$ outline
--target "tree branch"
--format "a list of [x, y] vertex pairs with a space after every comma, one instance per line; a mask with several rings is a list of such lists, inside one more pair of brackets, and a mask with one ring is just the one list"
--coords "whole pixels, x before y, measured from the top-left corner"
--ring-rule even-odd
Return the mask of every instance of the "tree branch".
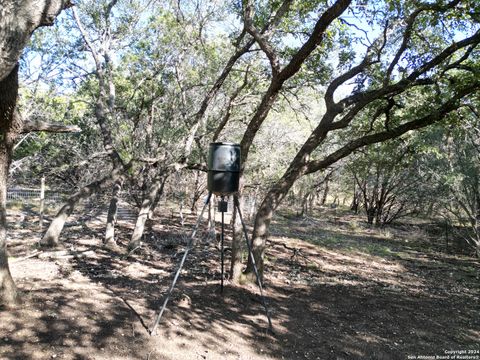
[[280, 63], [277, 55], [274, 48], [270, 43], [267, 36], [262, 35], [255, 27], [253, 23], [253, 5], [251, 1], [246, 1], [244, 12], [244, 23], [245, 29], [255, 40], [258, 44], [269, 60], [272, 71], [272, 76], [276, 77], [280, 70]]
[[459, 4], [461, 0], [454, 0], [444, 6], [440, 6], [436, 4], [425, 4], [417, 9], [408, 17], [406, 21], [406, 25], [403, 37], [402, 42], [387, 70], [385, 78], [385, 84], [387, 84], [395, 67], [403, 54], [407, 48], [413, 31], [413, 27], [415, 23], [416, 18], [424, 11], [435, 10], [440, 12], [445, 11], [454, 7]]
[[432, 110], [430, 114], [424, 117], [410, 121], [389, 130], [374, 134], [368, 135], [355, 139], [331, 154], [321, 160], [315, 160], [309, 161], [306, 165], [306, 170], [304, 174], [309, 174], [321, 170], [352, 153], [355, 150], [364, 146], [384, 141], [401, 136], [409, 131], [425, 127], [434, 123], [444, 118], [449, 113], [457, 109], [462, 105], [459, 102], [462, 98], [478, 90], [480, 86], [480, 83], [475, 83], [470, 86], [466, 86], [462, 89], [454, 96], [437, 109]]
[[350, 4], [352, 0], [337, 0], [337, 2], [325, 11], [318, 20], [310, 37], [296, 53], [288, 64], [279, 74], [279, 78], [284, 81], [292, 76], [298, 71], [305, 60], [316, 48], [322, 41], [325, 32], [329, 25], [345, 11]]
[[68, 125], [60, 123], [52, 122], [46, 122], [39, 120], [25, 120], [23, 126], [21, 133], [40, 132], [45, 132], [68, 133], [77, 133], [81, 132], [81, 128], [76, 125]]
[[243, 89], [247, 86], [248, 82], [249, 69], [248, 67], [245, 73], [245, 74], [243, 83], [239, 86], [229, 98], [225, 112], [225, 113], [216, 129], [212, 138], [212, 142], [216, 142], [222, 131], [226, 125], [230, 118], [231, 114], [232, 107], [235, 100]]
[[96, 66], [97, 73], [102, 70], [102, 66], [99, 54], [98, 53], [90, 39], [80, 19], [76, 10], [76, 7], [73, 7], [72, 10], [75, 21], [84, 41], [88, 48], [89, 48], [92, 55], [94, 59]]
[[[457, 51], [462, 48], [477, 45], [480, 41], [480, 29], [474, 35], [457, 42], [455, 42], [446, 48], [438, 55], [415, 70], [407, 77], [394, 84], [382, 86], [380, 89], [368, 90], [350, 95], [337, 103], [336, 106], [347, 107], [353, 104], [361, 102], [367, 104], [379, 98], [394, 95], [412, 86], [418, 85], [433, 84], [433, 79], [420, 79], [418, 78], [431, 70], [436, 66], [440, 64]], [[332, 129], [345, 126], [345, 124], [337, 123], [333, 123], [331, 127]], [[354, 70], [356, 68], [352, 68], [347, 74]], [[333, 81], [338, 82], [338, 78]]]
[[277, 76], [272, 77], [271, 83], [268, 88], [249, 123], [241, 141], [242, 162], [245, 163], [248, 157], [248, 152], [253, 140], [261, 125], [266, 118], [278, 95], [284, 83], [298, 72], [308, 56], [316, 49], [323, 39], [324, 33], [330, 24], [344, 12], [350, 4], [352, 0], [337, 0], [337, 2], [325, 11], [320, 17], [316, 24], [312, 33], [308, 39], [303, 45], [293, 56], [290, 61]]

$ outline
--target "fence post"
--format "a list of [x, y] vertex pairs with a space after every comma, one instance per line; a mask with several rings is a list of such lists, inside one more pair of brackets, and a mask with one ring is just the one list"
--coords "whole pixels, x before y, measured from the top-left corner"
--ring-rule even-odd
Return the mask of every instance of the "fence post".
[[40, 198], [40, 205], [39, 214], [40, 212], [39, 219], [39, 224], [41, 230], [43, 226], [44, 207], [45, 197], [45, 178], [43, 175], [41, 179]]

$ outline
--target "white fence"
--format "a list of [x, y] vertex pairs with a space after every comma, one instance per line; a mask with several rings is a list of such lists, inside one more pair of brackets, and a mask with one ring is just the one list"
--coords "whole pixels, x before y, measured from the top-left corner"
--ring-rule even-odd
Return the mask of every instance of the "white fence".
[[[41, 201], [41, 189], [32, 189], [16, 188], [12, 188], [7, 190], [7, 201], [20, 201], [24, 202], [33, 201]], [[61, 201], [65, 198], [65, 194], [61, 193], [57, 191], [51, 191], [47, 190], [44, 194], [44, 199], [48, 201]]]

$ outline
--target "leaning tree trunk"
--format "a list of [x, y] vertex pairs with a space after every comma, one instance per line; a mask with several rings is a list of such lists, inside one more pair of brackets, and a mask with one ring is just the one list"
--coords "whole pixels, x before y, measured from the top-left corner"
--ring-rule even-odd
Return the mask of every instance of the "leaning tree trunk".
[[66, 221], [80, 201], [89, 197], [94, 194], [111, 186], [123, 176], [123, 173], [127, 171], [131, 164], [129, 164], [123, 168], [113, 170], [107, 177], [93, 182], [82, 188], [68, 199], [66, 202], [58, 212], [41, 240], [41, 245], [51, 247], [58, 246], [60, 235], [64, 227]]
[[15, 115], [18, 92], [18, 64], [5, 79], [0, 81], [0, 304], [8, 305], [14, 305], [18, 299], [16, 288], [9, 269], [7, 247], [7, 214], [6, 205], [7, 185], [8, 175], [12, 151], [16, 136], [20, 131], [22, 126], [20, 117]]
[[[280, 195], [270, 191], [260, 206], [260, 207], [255, 218], [254, 228], [251, 241], [253, 255], [261, 278], [263, 277], [264, 261], [263, 261], [266, 243], [269, 233], [269, 228], [275, 207], [275, 199]], [[251, 282], [255, 282], [255, 275], [252, 261], [249, 255], [246, 271], [244, 274], [246, 279]]]
[[199, 171], [195, 171], [195, 179], [193, 188], [192, 203], [191, 207], [190, 208], [191, 213], [193, 213], [197, 211], [197, 203], [200, 198], [202, 194], [203, 190], [199, 189], [199, 180], [200, 176], [199, 175]]
[[[163, 191], [159, 191], [151, 207], [148, 215], [148, 220], [153, 220], [154, 218], [155, 210], [157, 207], [163, 194]], [[165, 181], [166, 183], [166, 180]]]
[[140, 245], [142, 237], [144, 232], [145, 224], [153, 204], [154, 204], [156, 199], [160, 196], [163, 191], [164, 185], [166, 181], [166, 177], [165, 176], [161, 177], [157, 177], [151, 186], [149, 191], [145, 194], [136, 222], [132, 237], [127, 247], [131, 250], [134, 249]]
[[[269, 228], [274, 212], [285, 197], [295, 182], [302, 174], [302, 164], [298, 162], [292, 166], [285, 174], [270, 190], [266, 195], [259, 208], [255, 219], [251, 242], [254, 260], [258, 268], [259, 274], [262, 279], [263, 275], [264, 263], [263, 261], [266, 244], [269, 234]], [[244, 275], [246, 280], [251, 282], [255, 281], [255, 276], [252, 259], [249, 255], [246, 271], [245, 269]]]

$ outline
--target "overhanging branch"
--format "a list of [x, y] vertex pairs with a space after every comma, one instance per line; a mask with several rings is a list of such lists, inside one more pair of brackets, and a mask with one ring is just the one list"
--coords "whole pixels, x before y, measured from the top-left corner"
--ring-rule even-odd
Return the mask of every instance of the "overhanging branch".
[[364, 146], [384, 141], [398, 137], [409, 131], [422, 128], [432, 124], [444, 118], [449, 113], [461, 107], [460, 100], [466, 96], [478, 90], [480, 83], [475, 83], [470, 86], [466, 86], [450, 99], [438, 108], [434, 110], [428, 115], [421, 118], [410, 121], [389, 130], [373, 134], [363, 136], [353, 140], [321, 160], [313, 160], [307, 163], [305, 174], [309, 174], [323, 169], [347, 156], [357, 149]]
[[23, 125], [21, 133], [40, 132], [44, 132], [67, 133], [77, 133], [81, 132], [81, 128], [76, 125], [66, 125], [61, 123], [51, 122], [46, 122], [38, 120], [26, 120]]

